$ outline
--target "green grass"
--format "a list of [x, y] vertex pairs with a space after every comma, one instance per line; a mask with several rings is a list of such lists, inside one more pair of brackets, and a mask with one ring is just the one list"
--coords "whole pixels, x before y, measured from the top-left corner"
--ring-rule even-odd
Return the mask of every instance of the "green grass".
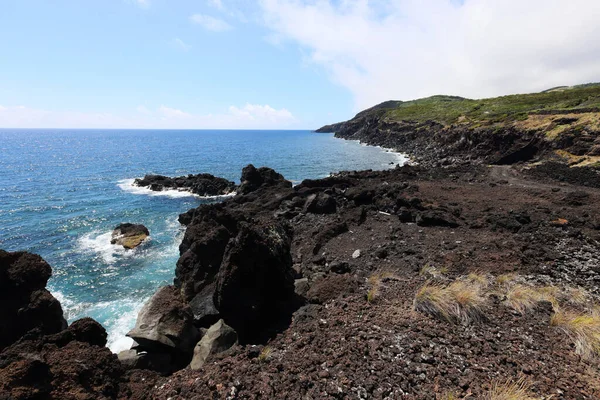
[[543, 110], [552, 110], [563, 111], [587, 108], [600, 108], [600, 84], [589, 84], [566, 88], [560, 87], [539, 93], [511, 95], [494, 98], [475, 100], [452, 96], [435, 96], [406, 102], [396, 101], [385, 102], [361, 113], [374, 113], [381, 114], [384, 118], [397, 121], [413, 121], [417, 122], [434, 121], [447, 125], [459, 122], [480, 123], [491, 123], [524, 120], [531, 113]]

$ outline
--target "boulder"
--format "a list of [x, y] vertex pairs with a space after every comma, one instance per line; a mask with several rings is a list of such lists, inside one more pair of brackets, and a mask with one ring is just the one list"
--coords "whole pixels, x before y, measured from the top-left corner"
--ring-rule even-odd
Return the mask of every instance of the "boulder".
[[194, 349], [194, 354], [189, 367], [193, 370], [198, 370], [203, 366], [211, 355], [221, 353], [229, 349], [237, 343], [238, 337], [234, 329], [229, 326], [221, 319], [209, 328], [207, 332], [197, 344]]
[[418, 214], [417, 213], [416, 222], [418, 226], [429, 227], [450, 227], [454, 228], [459, 226], [459, 225], [453, 216], [448, 213], [442, 211], [436, 210], [432, 210], [430, 211], [425, 211]]
[[193, 324], [193, 315], [189, 306], [184, 304], [178, 290], [172, 286], [165, 286], [158, 290], [145, 304], [138, 315], [135, 327], [126, 334], [139, 344], [138, 350], [153, 352], [171, 352], [176, 359], [174, 363], [184, 362], [185, 358], [191, 355], [192, 351], [199, 338], [199, 333]]
[[326, 214], [335, 213], [337, 209], [337, 205], [334, 197], [324, 193], [318, 193], [309, 196], [306, 202], [305, 211], [316, 214]]
[[49, 342], [54, 343], [60, 346], [63, 346], [72, 341], [76, 341], [89, 344], [95, 346], [103, 347], [106, 346], [107, 340], [107, 333], [104, 327], [99, 323], [91, 318], [87, 317], [75, 321], [64, 330], [56, 334], [49, 336], [45, 339]]
[[216, 283], [215, 304], [224, 319], [239, 333], [241, 338], [259, 333], [263, 321], [271, 322], [277, 319], [285, 307], [294, 297], [294, 282], [290, 249], [292, 236], [290, 226], [282, 223], [258, 224], [241, 223], [238, 235], [228, 243]]
[[41, 334], [51, 334], [56, 333], [66, 328], [67, 324], [60, 304], [45, 287], [47, 282], [51, 275], [51, 267], [39, 255], [23, 252], [10, 253], [0, 249], [0, 312], [0, 350], [14, 342], [30, 330], [35, 329]]
[[111, 237], [111, 244], [115, 244], [123, 246], [126, 249], [132, 249], [138, 246], [150, 235], [149, 230], [145, 226], [140, 224], [122, 223], [113, 230]]
[[291, 188], [292, 186], [291, 182], [287, 181], [283, 176], [272, 169], [267, 167], [256, 168], [251, 164], [242, 169], [241, 184], [238, 189], [238, 193], [247, 194], [265, 186], [275, 186], [287, 188]]

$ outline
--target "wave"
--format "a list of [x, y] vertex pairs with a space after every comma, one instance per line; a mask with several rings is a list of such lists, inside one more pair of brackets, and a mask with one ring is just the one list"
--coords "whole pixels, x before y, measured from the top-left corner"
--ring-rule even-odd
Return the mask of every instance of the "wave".
[[58, 291], [52, 291], [53, 296], [60, 302], [63, 310], [64, 317], [70, 322], [83, 317], [89, 316], [101, 322], [108, 334], [107, 341], [107, 347], [114, 353], [129, 349], [133, 345], [133, 340], [126, 336], [127, 332], [133, 328], [139, 312], [144, 304], [150, 298], [134, 299], [120, 299], [112, 301], [107, 301], [95, 303], [78, 302]]
[[237, 192], [233, 192], [225, 195], [203, 196], [188, 191], [176, 189], [170, 189], [159, 191], [154, 191], [146, 187], [142, 187], [134, 185], [135, 179], [124, 179], [117, 182], [117, 186], [121, 188], [122, 190], [132, 194], [154, 196], [161, 196], [173, 198], [178, 198], [193, 197], [201, 199], [214, 200], [224, 199], [235, 196]]
[[111, 244], [112, 231], [101, 233], [98, 231], [94, 231], [81, 237], [78, 241], [79, 252], [97, 253], [107, 265], [112, 265], [116, 261], [117, 257], [123, 258], [127, 257], [131, 257], [135, 254], [151, 240], [151, 235], [137, 248], [133, 250], [128, 250], [119, 245]]

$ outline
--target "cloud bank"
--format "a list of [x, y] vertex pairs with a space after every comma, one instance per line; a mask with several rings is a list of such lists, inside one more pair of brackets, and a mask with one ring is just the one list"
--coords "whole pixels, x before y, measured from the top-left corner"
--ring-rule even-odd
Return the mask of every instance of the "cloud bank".
[[357, 110], [391, 99], [405, 100], [437, 94], [453, 94], [476, 98], [547, 89], [554, 86], [600, 81], [600, 0], [308, 0], [259, 0], [264, 22], [276, 36], [297, 44], [308, 53], [308, 61], [323, 67], [335, 82], [349, 89], [354, 97]]
[[138, 128], [155, 129], [274, 129], [292, 127], [298, 122], [292, 113], [284, 108], [278, 110], [268, 105], [247, 104], [240, 107], [230, 106], [226, 113], [218, 114], [196, 114], [163, 105], [154, 110], [141, 105], [126, 115], [120, 115], [109, 113], [91, 113], [71, 111], [52, 111], [21, 106], [0, 106], [0, 127], [11, 128], [88, 128], [109, 129], [113, 128], [132, 129]]

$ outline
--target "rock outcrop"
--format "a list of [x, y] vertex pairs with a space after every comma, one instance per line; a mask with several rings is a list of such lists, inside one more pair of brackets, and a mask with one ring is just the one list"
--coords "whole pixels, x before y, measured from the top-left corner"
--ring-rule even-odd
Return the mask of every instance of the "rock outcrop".
[[143, 353], [145, 358], [162, 360], [156, 370], [167, 373], [181, 368], [189, 363], [193, 349], [200, 336], [199, 330], [194, 327], [192, 310], [182, 301], [180, 291], [173, 286], [165, 286], [157, 291], [146, 303], [138, 315], [135, 327], [126, 334], [136, 342], [134, 349], [138, 354]]
[[146, 187], [154, 191], [172, 190], [187, 191], [202, 196], [217, 196], [230, 194], [236, 190], [235, 183], [219, 177], [209, 174], [204, 173], [195, 175], [191, 174], [187, 176], [175, 177], [175, 178], [159, 175], [147, 175], [143, 178], [134, 180], [134, 185], [142, 187]]
[[287, 188], [292, 186], [291, 182], [287, 181], [282, 175], [274, 171], [273, 169], [266, 167], [257, 168], [250, 164], [242, 169], [241, 184], [238, 190], [239, 193], [243, 194], [247, 194], [265, 186]]
[[52, 272], [51, 268], [39, 255], [23, 252], [10, 253], [0, 249], [0, 350], [17, 340], [29, 331], [34, 330], [42, 334], [49, 334], [56, 333], [66, 328], [67, 324], [63, 316], [61, 305], [45, 287]]
[[111, 237], [111, 244], [114, 244], [122, 246], [126, 249], [132, 249], [140, 245], [150, 234], [149, 230], [144, 225], [128, 223], [121, 223], [113, 231]]
[[105, 329], [93, 319], [85, 318], [74, 322], [67, 328], [60, 304], [45, 288], [52, 269], [40, 256], [23, 252], [10, 253], [0, 249], [0, 366], [0, 399], [22, 400], [37, 399], [72, 399], [91, 400], [101, 398], [117, 398], [123, 381], [124, 371], [116, 356], [105, 347], [107, 335]]
[[294, 282], [290, 249], [292, 235], [290, 227], [280, 223], [253, 225], [242, 223], [237, 236], [229, 241], [216, 281], [215, 304], [221, 315], [240, 335], [244, 340], [262, 334], [261, 328], [280, 317], [286, 305], [293, 301], [294, 289]]

